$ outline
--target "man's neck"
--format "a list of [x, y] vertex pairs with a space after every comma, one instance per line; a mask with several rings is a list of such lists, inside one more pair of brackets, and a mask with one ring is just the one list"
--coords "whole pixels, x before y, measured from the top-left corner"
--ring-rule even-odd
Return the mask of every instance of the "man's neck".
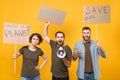
[[88, 43], [92, 40], [84, 40], [84, 43]]
[[57, 44], [58, 47], [64, 47], [66, 45], [64, 44], [60, 44], [62, 45]]

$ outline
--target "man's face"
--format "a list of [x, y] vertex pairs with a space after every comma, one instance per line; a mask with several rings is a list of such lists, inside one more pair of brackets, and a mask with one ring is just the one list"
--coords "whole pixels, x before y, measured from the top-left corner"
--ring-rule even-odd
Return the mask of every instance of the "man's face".
[[88, 41], [90, 40], [90, 34], [91, 36], [90, 30], [83, 30], [82, 34], [83, 38], [83, 40]]
[[56, 40], [58, 45], [60, 45], [60, 46], [64, 44], [64, 37], [62, 33], [57, 33]]

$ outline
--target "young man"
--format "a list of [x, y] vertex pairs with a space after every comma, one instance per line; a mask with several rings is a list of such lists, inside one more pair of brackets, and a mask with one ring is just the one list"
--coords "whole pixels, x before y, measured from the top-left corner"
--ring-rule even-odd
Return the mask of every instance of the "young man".
[[77, 72], [78, 80], [95, 80], [100, 77], [98, 62], [98, 55], [103, 56], [101, 57], [106, 58], [105, 52], [104, 52], [102, 48], [98, 42], [99, 41], [95, 41], [91, 40], [90, 35], [91, 37], [91, 29], [88, 27], [84, 27], [82, 30], [82, 34], [83, 40], [77, 43], [76, 44], [74, 50], [73, 61], [77, 60], [77, 58], [79, 59], [78, 62], [78, 67]]
[[[69, 80], [68, 66], [69, 68], [71, 64], [72, 55], [72, 52], [69, 46], [64, 43], [65, 35], [64, 33], [60, 31], [56, 32], [55, 36], [56, 40], [56, 41], [51, 40], [48, 36], [48, 26], [51, 24], [49, 22], [45, 24], [44, 32], [44, 36], [45, 40], [49, 43], [51, 47], [52, 53], [51, 58], [52, 56], [52, 63], [51, 68], [52, 76], [52, 80]], [[60, 47], [62, 47], [66, 53], [66, 56], [63, 58], [59, 58], [57, 55], [57, 53]]]

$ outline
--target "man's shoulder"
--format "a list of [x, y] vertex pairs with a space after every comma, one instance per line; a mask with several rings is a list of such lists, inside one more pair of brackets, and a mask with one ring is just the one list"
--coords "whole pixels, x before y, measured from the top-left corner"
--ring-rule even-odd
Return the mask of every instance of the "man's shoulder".
[[50, 38], [50, 42], [57, 42], [55, 41], [51, 39]]
[[50, 40], [50, 45], [52, 46], [56, 46], [57, 45], [56, 41], [52, 40]]
[[91, 40], [91, 44], [95, 44], [97, 42], [95, 40]]
[[83, 43], [83, 40], [79, 41], [74, 44], [78, 45]]
[[65, 47], [70, 49], [72, 48], [68, 45], [65, 45]]

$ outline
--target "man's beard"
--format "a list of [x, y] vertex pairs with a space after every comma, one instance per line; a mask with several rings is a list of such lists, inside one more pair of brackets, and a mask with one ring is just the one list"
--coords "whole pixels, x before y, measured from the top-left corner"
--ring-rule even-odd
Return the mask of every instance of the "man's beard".
[[57, 43], [59, 46], [63, 46], [64, 45], [64, 41], [60, 40], [61, 41], [57, 41]]
[[[89, 41], [90, 40], [90, 36], [86, 36], [86, 37], [84, 35], [83, 38], [84, 41]], [[87, 40], [86, 38], [87, 37]]]

